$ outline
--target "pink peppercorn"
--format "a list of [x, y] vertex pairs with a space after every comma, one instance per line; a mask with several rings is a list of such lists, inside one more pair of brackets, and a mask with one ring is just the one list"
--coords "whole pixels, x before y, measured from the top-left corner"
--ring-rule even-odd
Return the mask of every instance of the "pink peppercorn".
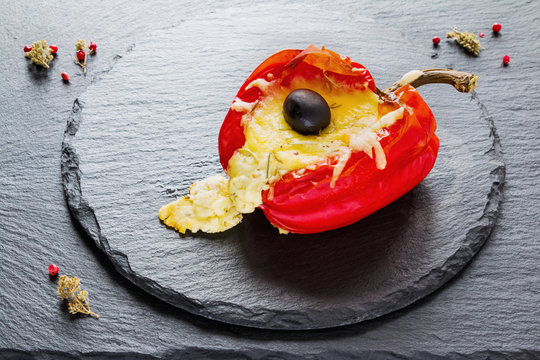
[[59, 267], [57, 266], [58, 265], [52, 264], [48, 266], [48, 271], [51, 276], [53, 276], [57, 275], [58, 271], [59, 271]]
[[86, 54], [85, 53], [83, 50], [79, 50], [76, 55], [78, 60], [81, 62], [83, 62], [85, 59]]

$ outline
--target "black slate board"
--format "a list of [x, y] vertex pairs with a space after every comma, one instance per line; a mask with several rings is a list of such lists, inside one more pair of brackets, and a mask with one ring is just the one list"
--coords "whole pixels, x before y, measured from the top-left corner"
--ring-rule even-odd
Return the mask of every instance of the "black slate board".
[[[217, 156], [217, 131], [236, 91], [251, 70], [269, 55], [283, 47], [302, 48], [311, 42], [322, 43], [368, 66], [379, 84], [389, 83], [415, 66], [417, 53], [400, 48], [399, 62], [391, 60], [384, 64], [369, 64], [370, 56], [380, 59], [384, 41], [392, 41], [392, 34], [373, 30], [359, 35], [353, 31], [361, 19], [343, 25], [351, 29], [339, 40], [327, 38], [320, 31], [324, 17], [314, 19], [290, 34], [273, 34], [270, 29], [276, 25], [254, 15], [242, 20], [224, 13], [219, 20], [210, 15], [192, 21], [208, 22], [220, 25], [209, 28], [187, 21], [180, 26], [159, 32], [144, 40], [75, 102], [63, 146], [62, 172], [68, 204], [75, 217], [123, 275], [147, 291], [174, 305], [196, 314], [234, 324], [276, 329], [310, 329], [344, 325], [376, 317], [403, 307], [437, 289], [465, 266], [482, 245], [493, 227], [500, 201], [504, 171], [494, 127], [478, 97], [455, 93], [451, 88], [431, 88], [422, 90], [438, 119], [441, 150], [434, 170], [417, 188], [393, 204], [360, 222], [339, 230], [311, 236], [278, 236], [260, 213], [246, 217], [242, 225], [223, 234], [182, 236], [164, 227], [157, 218], [157, 208], [185, 192], [192, 182], [221, 170]], [[226, 40], [238, 51], [220, 51], [220, 43]], [[241, 30], [232, 24], [239, 21], [246, 25]]]

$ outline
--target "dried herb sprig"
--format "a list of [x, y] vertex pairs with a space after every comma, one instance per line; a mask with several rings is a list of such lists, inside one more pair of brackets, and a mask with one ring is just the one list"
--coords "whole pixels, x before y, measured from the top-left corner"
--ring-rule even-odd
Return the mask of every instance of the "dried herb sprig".
[[76, 57], [74, 58], [74, 62], [80, 66], [82, 67], [84, 75], [85, 73], [86, 75], [87, 52], [86, 50], [87, 48], [85, 41], [83, 39], [79, 39], [75, 44], [75, 48], [77, 51]]
[[96, 51], [96, 46], [92, 41], [88, 47], [84, 39], [79, 39], [75, 44], [75, 48], [77, 52], [73, 62], [82, 67], [84, 73], [86, 74], [86, 70], [87, 60], [89, 54], [94, 54]]
[[59, 280], [58, 287], [58, 293], [62, 300], [68, 300], [68, 308], [70, 313], [73, 314], [81, 313], [93, 316], [97, 318], [99, 316], [90, 310], [88, 292], [80, 289], [80, 280], [76, 277], [69, 277], [65, 275], [62, 275]]
[[47, 47], [47, 43], [46, 40], [41, 40], [33, 43], [31, 51], [25, 52], [25, 56], [31, 60], [34, 63], [48, 69], [50, 68], [49, 64], [54, 58], [51, 48]]
[[480, 53], [481, 49], [483, 49], [480, 42], [474, 33], [470, 33], [466, 31], [460, 32], [454, 27], [452, 32], [448, 32], [446, 35], [447, 38], [453, 38], [460, 45], [464, 48], [470, 53], [476, 56]]
[[332, 80], [329, 77], [326, 73], [326, 71], [323, 71], [323, 75], [329, 83], [333, 85], [334, 87], [338, 88], [342, 87], [341, 86], [337, 84]]

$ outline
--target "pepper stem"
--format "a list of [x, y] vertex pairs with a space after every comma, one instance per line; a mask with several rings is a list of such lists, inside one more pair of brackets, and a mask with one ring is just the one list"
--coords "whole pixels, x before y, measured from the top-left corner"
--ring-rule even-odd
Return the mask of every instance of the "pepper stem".
[[388, 88], [382, 91], [378, 90], [379, 95], [383, 95], [388, 96], [402, 86], [408, 83], [415, 88], [426, 84], [437, 83], [444, 83], [452, 85], [460, 92], [472, 92], [476, 87], [479, 76], [475, 76], [474, 74], [447, 69], [426, 69], [424, 70], [413, 70], [404, 75], [400, 80], [392, 85]]

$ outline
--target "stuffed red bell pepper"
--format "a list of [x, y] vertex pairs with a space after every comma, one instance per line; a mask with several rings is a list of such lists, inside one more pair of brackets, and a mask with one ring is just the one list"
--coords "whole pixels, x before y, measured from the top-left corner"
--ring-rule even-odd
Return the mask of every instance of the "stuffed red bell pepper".
[[202, 230], [209, 232], [222, 231], [235, 225], [241, 220], [241, 214], [251, 212], [257, 207], [261, 208], [271, 223], [283, 232], [316, 233], [348, 225], [380, 209], [408, 192], [426, 176], [434, 165], [439, 146], [433, 114], [413, 86], [434, 82], [452, 83], [459, 91], [471, 91], [476, 85], [476, 77], [465, 73], [436, 69], [410, 72], [390, 88], [383, 92], [377, 89], [369, 71], [360, 64], [326, 49], [311, 46], [304, 50], [284, 50], [268, 58], [253, 72], [240, 89], [222, 125], [219, 136], [220, 161], [230, 179], [218, 176], [193, 184], [189, 195], [163, 207], [159, 216], [167, 224], [182, 232]]

